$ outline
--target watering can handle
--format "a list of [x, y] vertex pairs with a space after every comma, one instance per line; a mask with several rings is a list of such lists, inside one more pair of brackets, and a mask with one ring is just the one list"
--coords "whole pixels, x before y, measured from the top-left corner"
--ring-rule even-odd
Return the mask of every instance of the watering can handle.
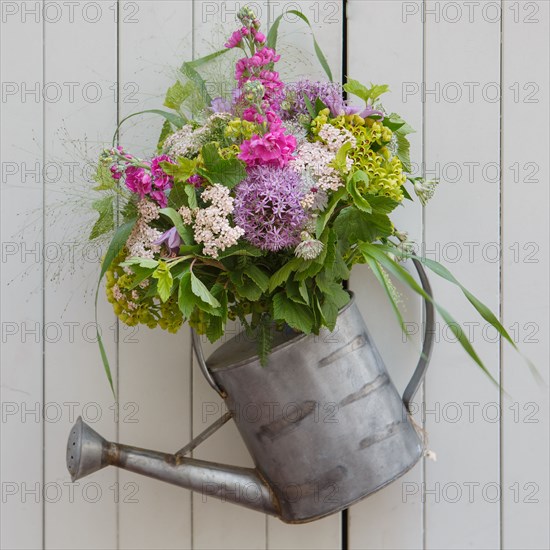
[[209, 384], [222, 398], [228, 397], [225, 391], [220, 388], [214, 379], [206, 363], [204, 353], [200, 339], [200, 337], [192, 327], [191, 331], [193, 348], [202, 373]]
[[[423, 380], [430, 361], [433, 347], [435, 319], [434, 304], [430, 301], [424, 298], [425, 316], [425, 326], [422, 353], [414, 373], [403, 394], [403, 402], [407, 410], [410, 412], [410, 404]], [[423, 288], [426, 294], [431, 298], [433, 297], [432, 291], [428, 277], [420, 261], [416, 259], [412, 259], [417, 271]]]

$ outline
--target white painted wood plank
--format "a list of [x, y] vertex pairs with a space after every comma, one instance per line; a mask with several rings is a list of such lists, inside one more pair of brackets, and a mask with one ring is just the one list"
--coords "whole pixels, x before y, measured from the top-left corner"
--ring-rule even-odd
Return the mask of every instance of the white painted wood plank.
[[[191, 438], [190, 419], [191, 412], [190, 383], [191, 379], [190, 342], [188, 330], [185, 326], [178, 334], [172, 335], [158, 329], [152, 331], [144, 325], [132, 330], [120, 323], [119, 363], [120, 414], [119, 441], [126, 443], [173, 453]], [[138, 111], [155, 108], [163, 108], [164, 94], [174, 81], [177, 68], [192, 55], [192, 2], [148, 1], [123, 1], [120, 7], [120, 93], [119, 105], [121, 118]], [[121, 471], [119, 475], [121, 493], [128, 497], [131, 490], [139, 489], [133, 499], [121, 498], [119, 506], [120, 519], [119, 534], [120, 548], [166, 549], [191, 547], [191, 493], [186, 490], [130, 473]], [[133, 118], [123, 127], [120, 143], [132, 153], [146, 157], [154, 154], [163, 119], [154, 115]], [[135, 417], [125, 418], [124, 406], [130, 411], [137, 411]]]
[[[426, 256], [446, 263], [460, 281], [496, 312], [499, 305], [499, 260], [491, 255], [499, 241], [499, 182], [494, 176], [499, 160], [499, 137], [500, 25], [480, 10], [470, 16], [464, 2], [436, 2], [429, 0], [426, 4], [426, 150], [427, 174], [441, 170], [441, 183], [435, 196], [426, 209]], [[426, 382], [426, 425], [431, 447], [437, 454], [438, 462], [427, 462], [425, 483], [426, 517], [425, 548], [497, 548], [500, 544], [499, 503], [486, 496], [486, 491], [499, 482], [499, 422], [491, 421], [491, 403], [498, 403], [498, 391], [453, 340], [452, 334], [439, 318], [439, 339], [433, 355], [431, 372]], [[495, 378], [499, 373], [499, 347], [465, 299], [447, 283], [434, 279], [434, 294], [460, 322], [471, 323], [469, 337]], [[419, 102], [423, 95], [420, 87], [408, 94], [409, 101]], [[468, 403], [474, 403], [471, 417]]]
[[[348, 28], [349, 76], [364, 83], [389, 84], [391, 92], [383, 97], [386, 108], [391, 112], [396, 111], [418, 131], [411, 136], [411, 160], [419, 165], [422, 160], [422, 105], [418, 102], [405, 102], [402, 92], [403, 82], [418, 82], [422, 80], [422, 40], [423, 29], [421, 20], [408, 20], [403, 17], [405, 7], [415, 3], [400, 1], [353, 1], [349, 3]], [[422, 459], [413, 470], [387, 488], [350, 509], [350, 547], [359, 549], [372, 548], [420, 548], [422, 544], [422, 505], [419, 488], [422, 481]], [[350, 286], [355, 292], [368, 327], [381, 352], [391, 376], [399, 391], [403, 391], [411, 377], [421, 345], [419, 336], [423, 329], [421, 303], [413, 292], [400, 287], [403, 296], [405, 320], [415, 337], [408, 341], [404, 337], [385, 294], [366, 266], [358, 266], [353, 273]], [[422, 212], [418, 202], [405, 201], [405, 207], [396, 211], [392, 217], [397, 228], [408, 232], [411, 238], [420, 246], [422, 242]], [[420, 404], [422, 394], [420, 390], [415, 401]], [[395, 528], [396, 522], [400, 523], [400, 529]], [[365, 31], [368, 27], [368, 45]], [[421, 165], [415, 170], [420, 172]], [[421, 423], [419, 415], [416, 420]]]
[[23, 15], [24, 10], [37, 2], [22, 2], [3, 6], [0, 33], [0, 78], [2, 82], [0, 156], [2, 178], [0, 190], [2, 257], [0, 267], [1, 290], [0, 295], [2, 338], [1, 344], [0, 391], [2, 417], [0, 421], [0, 477], [2, 484], [2, 496], [0, 516], [0, 547], [18, 549], [42, 548], [43, 524], [43, 501], [41, 494], [43, 483], [42, 395], [43, 389], [42, 358], [42, 228], [43, 200], [41, 176], [42, 157], [43, 105], [40, 94], [42, 83], [42, 22], [40, 16]]
[[[313, 0], [301, 0], [293, 2], [280, 2], [269, 0], [268, 7], [270, 25], [276, 18], [287, 10], [299, 10], [309, 19], [318, 42], [326, 56], [336, 82], [342, 79], [343, 28], [343, 8], [341, 2], [333, 1], [320, 2]], [[304, 22], [291, 13], [283, 16], [279, 29], [278, 52], [282, 57], [277, 66], [283, 81], [291, 82], [304, 78], [315, 81], [328, 79], [318, 61], [314, 51], [311, 32]], [[323, 549], [339, 548], [341, 543], [341, 514], [334, 515], [312, 523], [300, 525], [288, 525], [277, 519], [269, 517], [267, 521], [267, 549], [287, 549], [302, 548]]]
[[[72, 265], [55, 265], [47, 275], [45, 286], [46, 323], [50, 328], [45, 348], [45, 402], [52, 405], [50, 417], [58, 409], [61, 413], [55, 420], [46, 422], [45, 451], [46, 482], [51, 484], [45, 512], [45, 548], [115, 548], [117, 544], [117, 508], [113, 485], [116, 480], [116, 471], [110, 468], [70, 486], [65, 461], [66, 440], [75, 415], [80, 414], [108, 439], [115, 438], [117, 424], [111, 407], [113, 400], [103, 370], [95, 337], [93, 291], [99, 270], [99, 255], [84, 256], [77, 251]], [[74, 5], [72, 14], [67, 4], [49, 3], [45, 16], [45, 80], [48, 84], [45, 119], [45, 157], [47, 163], [61, 163], [64, 168], [60, 177], [53, 178], [46, 185], [47, 242], [55, 243], [62, 249], [75, 241], [85, 246], [89, 227], [86, 223], [95, 218], [89, 209], [93, 194], [89, 190], [92, 182], [85, 181], [84, 164], [95, 161], [105, 135], [109, 135], [116, 120], [116, 102], [112, 87], [116, 80], [116, 24], [110, 4], [81, 2]], [[99, 320], [109, 355], [114, 358], [113, 315], [102, 301]], [[74, 176], [62, 163], [76, 162]], [[70, 401], [75, 403], [73, 410], [63, 404]]]
[[[548, 131], [549, 109], [549, 27], [550, 15], [548, 1], [505, 3], [503, 33], [503, 178], [503, 311], [504, 323], [525, 353], [536, 364], [547, 385], [550, 378], [548, 336], [550, 332], [549, 313], [549, 260], [548, 237], [550, 233], [548, 211], [549, 198], [548, 183], [550, 175], [548, 157], [550, 147]], [[544, 549], [550, 547], [548, 527], [549, 509], [549, 405], [548, 386], [539, 386], [527, 372], [522, 360], [505, 342], [503, 348], [503, 384], [511, 397], [502, 403], [502, 549]], [[530, 139], [521, 139], [518, 129], [527, 123]]]
[[[193, 498], [193, 549], [253, 549], [266, 547], [266, 515], [194, 493]], [[199, 58], [222, 48], [228, 37], [237, 28], [236, 13], [243, 3], [233, 1], [220, 3], [209, 0], [194, 0], [194, 58]], [[252, 467], [253, 463], [232, 421], [193, 452], [195, 458]], [[205, 381], [194, 359], [193, 364], [193, 436], [197, 435], [223, 413], [223, 405], [221, 400]], [[233, 75], [226, 72], [228, 57], [210, 67], [204, 76], [209, 90], [212, 96], [220, 95], [220, 86], [233, 86]], [[204, 341], [206, 357], [215, 348]], [[209, 414], [210, 410], [216, 410], [215, 414]]]

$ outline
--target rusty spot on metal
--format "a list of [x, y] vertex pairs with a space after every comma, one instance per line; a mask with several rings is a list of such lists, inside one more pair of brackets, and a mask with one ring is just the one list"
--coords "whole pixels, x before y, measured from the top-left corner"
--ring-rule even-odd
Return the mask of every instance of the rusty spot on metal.
[[407, 423], [402, 421], [396, 421], [387, 425], [384, 430], [367, 437], [360, 441], [359, 445], [359, 449], [362, 450], [369, 447], [374, 444], [378, 443], [393, 436], [405, 428]]
[[261, 427], [259, 431], [260, 437], [265, 436], [272, 440], [279, 437], [284, 434], [289, 432], [294, 429], [307, 417], [314, 412], [317, 405], [317, 401], [306, 401], [300, 405], [296, 415], [285, 414], [272, 422]]
[[361, 334], [356, 337], [348, 343], [342, 347], [326, 357], [319, 362], [318, 366], [322, 368], [327, 366], [343, 358], [347, 355], [363, 347], [367, 343], [367, 339], [365, 334]]
[[389, 378], [387, 374], [380, 374], [380, 375], [373, 380], [373, 381], [366, 384], [360, 389], [357, 391], [352, 393], [340, 401], [339, 405], [343, 407], [361, 399], [367, 396], [374, 391], [385, 385], [389, 382]]

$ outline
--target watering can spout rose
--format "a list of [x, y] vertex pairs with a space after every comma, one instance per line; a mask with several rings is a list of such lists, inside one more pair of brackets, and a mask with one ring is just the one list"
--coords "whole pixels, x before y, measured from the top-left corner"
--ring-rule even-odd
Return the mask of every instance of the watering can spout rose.
[[[242, 335], [234, 337], [219, 348], [205, 361], [199, 338], [194, 333], [193, 342], [200, 367], [211, 386], [224, 398], [228, 412], [178, 452], [169, 454], [108, 442], [80, 419], [71, 430], [67, 450], [68, 469], [74, 481], [109, 465], [121, 468], [275, 516], [288, 523], [301, 523], [315, 520], [341, 510], [392, 482], [414, 466], [423, 453], [423, 444], [409, 415], [409, 405], [424, 376], [432, 349], [433, 307], [429, 301], [425, 301], [426, 331], [421, 359], [403, 397], [399, 395], [369, 334], [353, 296], [350, 303], [341, 310], [334, 331], [326, 331], [319, 336], [300, 334], [290, 331], [274, 331], [274, 345], [267, 368], [260, 365], [255, 343]], [[255, 464], [255, 469], [230, 466], [189, 458], [187, 454], [230, 419], [234, 420]], [[429, 283], [420, 263], [415, 261], [425, 291], [431, 296]]]

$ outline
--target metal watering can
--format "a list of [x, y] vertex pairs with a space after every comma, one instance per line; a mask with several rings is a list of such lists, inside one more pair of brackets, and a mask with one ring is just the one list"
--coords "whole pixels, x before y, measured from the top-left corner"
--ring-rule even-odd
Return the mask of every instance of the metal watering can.
[[[432, 350], [434, 315], [433, 304], [425, 302], [426, 321], [422, 356], [401, 399], [368, 332], [353, 296], [351, 302], [341, 310], [335, 331], [319, 337], [293, 333], [277, 332], [267, 368], [262, 368], [255, 353], [255, 343], [238, 336], [225, 343], [205, 361], [199, 338], [194, 333], [193, 343], [202, 372], [212, 387], [224, 398], [228, 412], [182, 449], [173, 455], [106, 441], [79, 418], [70, 432], [67, 449], [67, 465], [73, 481], [111, 465], [276, 516], [286, 523], [302, 523], [312, 521], [342, 510], [392, 482], [412, 468], [423, 454], [422, 442], [409, 417], [409, 405], [425, 374]], [[188, 458], [187, 454], [230, 419], [234, 418], [240, 433], [256, 465], [255, 470]], [[429, 282], [420, 262], [413, 260], [424, 289], [431, 296]]]

